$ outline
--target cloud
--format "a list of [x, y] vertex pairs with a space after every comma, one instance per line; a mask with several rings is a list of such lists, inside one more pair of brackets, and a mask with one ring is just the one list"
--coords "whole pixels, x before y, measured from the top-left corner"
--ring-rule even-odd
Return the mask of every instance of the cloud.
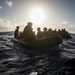
[[66, 21], [64, 21], [63, 23], [62, 21], [61, 28], [65, 28], [67, 31], [75, 33], [75, 25], [73, 25]]
[[17, 20], [18, 19], [14, 19], [15, 23]]
[[24, 26], [25, 22], [16, 22], [12, 23], [14, 22], [9, 20], [10, 19], [4, 18], [0, 18], [0, 31], [14, 31], [16, 27], [16, 26], [20, 26], [20, 31], [22, 31], [24, 29], [25, 25]]
[[69, 24], [67, 23], [69, 22], [66, 21], [62, 22], [62, 24]]
[[10, 30], [11, 26], [11, 21], [7, 20], [9, 19], [3, 18], [4, 19], [0, 18], [0, 31], [6, 31]]
[[2, 9], [2, 6], [0, 6], [0, 9]]
[[12, 1], [6, 1], [6, 4], [10, 7], [12, 7]]

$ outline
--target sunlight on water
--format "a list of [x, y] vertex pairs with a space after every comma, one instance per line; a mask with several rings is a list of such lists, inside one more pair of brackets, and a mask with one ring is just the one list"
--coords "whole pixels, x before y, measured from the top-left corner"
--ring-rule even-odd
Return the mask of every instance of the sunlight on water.
[[19, 58], [10, 58], [7, 60], [11, 61], [16, 60]]
[[37, 75], [38, 73], [34, 71], [29, 74], [30, 75]]
[[75, 58], [75, 54], [74, 53], [62, 52], [61, 55], [62, 57], [71, 59]]

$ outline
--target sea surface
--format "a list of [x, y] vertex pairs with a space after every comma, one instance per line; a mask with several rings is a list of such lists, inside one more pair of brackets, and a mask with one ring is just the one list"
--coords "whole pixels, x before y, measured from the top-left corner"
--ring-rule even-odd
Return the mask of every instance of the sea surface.
[[13, 32], [1, 32], [0, 35], [0, 75], [74, 75], [74, 72], [75, 68], [73, 66], [74, 63], [75, 65], [74, 61], [75, 63], [75, 58], [74, 60], [75, 56], [75, 34], [69, 34], [73, 37], [71, 39], [67, 40], [63, 40], [63, 43], [58, 46], [55, 47], [44, 51], [42, 49], [42, 52], [34, 51], [24, 48], [24, 47], [17, 43], [12, 42], [11, 39], [12, 37], [13, 39]]

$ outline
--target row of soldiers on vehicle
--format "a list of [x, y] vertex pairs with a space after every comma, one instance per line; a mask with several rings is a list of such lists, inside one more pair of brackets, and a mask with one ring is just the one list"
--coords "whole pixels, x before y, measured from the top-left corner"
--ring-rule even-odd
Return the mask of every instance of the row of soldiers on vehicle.
[[17, 39], [28, 41], [32, 41], [36, 40], [37, 37], [39, 39], [45, 37], [49, 37], [59, 35], [64, 38], [66, 38], [70, 37], [68, 33], [65, 29], [61, 29], [61, 31], [59, 28], [57, 32], [57, 29], [53, 30], [51, 28], [47, 29], [48, 28], [44, 27], [43, 30], [42, 32], [40, 27], [37, 28], [37, 35], [35, 35], [35, 32], [34, 32], [32, 27], [33, 23], [32, 22], [28, 22], [24, 29], [22, 33], [19, 33], [19, 26], [17, 26], [14, 34], [14, 37]]

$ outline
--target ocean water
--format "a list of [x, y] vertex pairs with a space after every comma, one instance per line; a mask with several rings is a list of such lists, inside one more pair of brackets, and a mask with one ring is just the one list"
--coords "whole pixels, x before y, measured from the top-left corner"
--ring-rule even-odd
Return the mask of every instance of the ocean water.
[[72, 70], [75, 70], [75, 68], [73, 66], [74, 63], [70, 63], [73, 62], [75, 62], [74, 57], [75, 59], [75, 34], [69, 34], [73, 37], [71, 39], [67, 40], [63, 40], [63, 43], [58, 46], [54, 47], [55, 48], [48, 49], [48, 51], [43, 52], [43, 51], [41, 52], [29, 50], [21, 46], [20, 44], [12, 42], [11, 39], [12, 37], [13, 39], [13, 32], [6, 32], [4, 33], [0, 33], [0, 75], [74, 75], [74, 71]]

